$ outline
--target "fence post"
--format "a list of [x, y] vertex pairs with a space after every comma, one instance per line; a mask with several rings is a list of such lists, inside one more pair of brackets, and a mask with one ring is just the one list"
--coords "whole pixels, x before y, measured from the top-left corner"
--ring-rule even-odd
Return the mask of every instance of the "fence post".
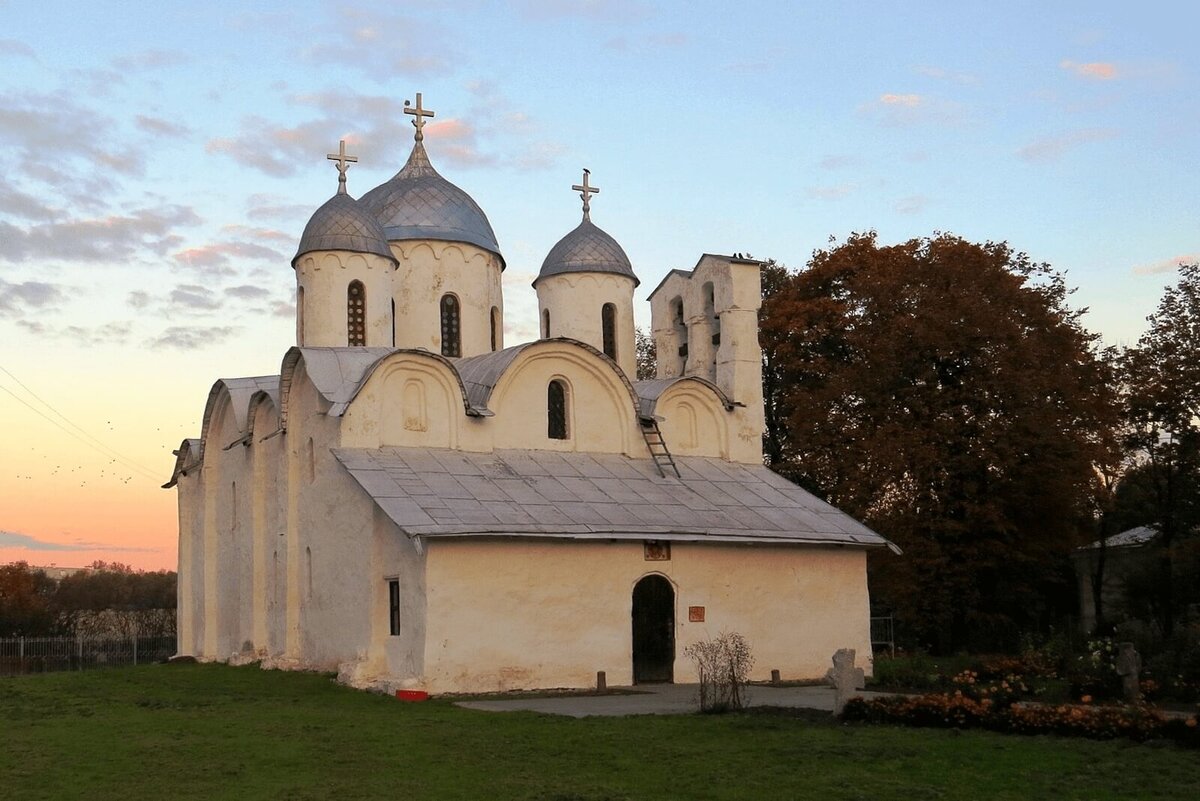
[[19, 651], [18, 655], [22, 665], [23, 665], [24, 655], [24, 645], [25, 639], [23, 636], [19, 638]]
[[133, 665], [137, 667], [138, 661], [138, 638], [137, 633], [135, 628], [132, 636], [133, 644]]
[[83, 671], [82, 646], [82, 635], [77, 631], [76, 636], [76, 651], [78, 670]]

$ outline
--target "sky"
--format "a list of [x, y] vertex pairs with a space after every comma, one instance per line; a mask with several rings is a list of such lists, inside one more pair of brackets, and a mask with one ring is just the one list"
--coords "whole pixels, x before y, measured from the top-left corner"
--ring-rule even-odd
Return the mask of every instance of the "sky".
[[413, 144], [403, 103], [419, 92], [436, 117], [424, 128], [429, 156], [442, 175], [470, 193], [488, 215], [504, 255], [506, 345], [536, 338], [536, 298], [529, 285], [550, 247], [578, 223], [581, 169], [591, 169], [593, 221], [623, 244], [641, 280], [636, 315], [648, 325], [646, 295], [670, 268], [690, 269], [703, 252], [741, 252], [802, 268], [814, 251], [857, 231], [875, 230], [884, 244], [947, 231], [977, 242], [1002, 240], [1065, 273], [1086, 326], [1112, 345], [1135, 342], [1179, 262], [1200, 260], [1200, 47], [1200, 5], [1190, 2], [739, 2], [600, 0], [369, 2], [0, 2], [0, 146], [6, 168], [0, 194], [0, 558], [71, 567], [102, 559], [148, 569], [175, 568], [177, 529], [175, 492], [164, 490], [181, 439], [198, 435], [208, 389], [220, 377], [274, 374], [295, 336], [293, 255], [306, 220], [336, 189], [337, 170], [325, 158], [343, 138], [359, 162], [349, 169], [349, 192], [358, 197], [399, 170]]

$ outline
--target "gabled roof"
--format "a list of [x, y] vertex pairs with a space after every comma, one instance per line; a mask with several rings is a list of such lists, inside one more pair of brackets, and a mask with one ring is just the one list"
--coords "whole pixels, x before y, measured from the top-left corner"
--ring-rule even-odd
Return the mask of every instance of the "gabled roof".
[[1108, 537], [1102, 541], [1098, 540], [1076, 549], [1076, 551], [1098, 550], [1103, 546], [1107, 548], [1138, 548], [1144, 546], [1159, 536], [1159, 532], [1156, 528], [1149, 526], [1138, 526]]
[[707, 542], [779, 543], [897, 548], [852, 518], [762, 466], [738, 464], [707, 457], [676, 457], [681, 479], [661, 477], [652, 459], [633, 459], [622, 455], [518, 450], [475, 453], [442, 449], [392, 447], [377, 449], [334, 449], [334, 455], [389, 518], [410, 538], [479, 536], [544, 537], [575, 539], [656, 539]]
[[[249, 404], [251, 397], [260, 391], [277, 392], [280, 382], [280, 375], [219, 379], [212, 387], [202, 418], [201, 439], [207, 443], [210, 425], [218, 401], [224, 394], [228, 393], [237, 431], [243, 433], [247, 431]], [[218, 443], [222, 447], [229, 443]]]
[[177, 457], [171, 477], [167, 483], [162, 485], [162, 489], [169, 489], [177, 484], [179, 477], [186, 476], [188, 472], [202, 463], [204, 448], [203, 441], [198, 438], [189, 438], [183, 440], [179, 448], [172, 453]]

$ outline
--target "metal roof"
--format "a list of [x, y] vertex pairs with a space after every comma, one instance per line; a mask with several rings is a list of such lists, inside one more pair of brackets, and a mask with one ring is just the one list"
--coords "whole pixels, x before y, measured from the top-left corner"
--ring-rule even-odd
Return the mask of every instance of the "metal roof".
[[391, 447], [376, 449], [334, 449], [334, 455], [389, 518], [409, 537], [488, 536], [624, 539], [664, 539], [705, 542], [782, 543], [896, 548], [885, 538], [763, 466], [738, 464], [706, 457], [676, 457], [681, 479], [660, 477], [653, 460], [631, 458], [618, 454], [568, 453], [528, 450], [501, 450], [486, 454], [442, 449]]
[[[1160, 532], [1156, 528], [1149, 526], [1140, 526], [1113, 535], [1103, 540], [1103, 546], [1110, 548], [1134, 548], [1141, 547], [1158, 537]], [[1101, 548], [1102, 542], [1098, 540], [1075, 550], [1079, 551], [1094, 550]]]
[[630, 260], [619, 243], [607, 233], [595, 225], [585, 216], [581, 223], [554, 246], [546, 257], [534, 285], [543, 278], [564, 273], [600, 272], [624, 275], [632, 279], [636, 286], [640, 283], [633, 270]]
[[500, 257], [502, 270], [505, 265], [494, 232], [484, 212], [467, 193], [442, 177], [432, 166], [422, 143], [418, 141], [405, 165], [394, 177], [363, 195], [359, 203], [377, 218], [388, 241], [409, 240], [433, 240], [459, 242], [475, 245]]
[[329, 199], [312, 215], [303, 232], [293, 264], [304, 254], [315, 251], [330, 251], [335, 250], [376, 254], [395, 261], [388, 245], [384, 230], [377, 219], [359, 202], [349, 195], [340, 192]]
[[679, 376], [670, 378], [636, 381], [632, 384], [639, 399], [639, 412], [642, 418], [647, 419], [654, 418], [657, 403], [662, 394], [675, 384], [682, 381], [694, 381], [713, 391], [726, 409], [731, 409], [735, 404], [720, 387], [708, 380], [699, 376]]

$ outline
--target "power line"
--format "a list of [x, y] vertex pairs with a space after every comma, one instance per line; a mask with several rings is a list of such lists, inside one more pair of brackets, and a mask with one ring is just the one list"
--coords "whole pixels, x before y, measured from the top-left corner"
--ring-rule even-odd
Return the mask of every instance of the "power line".
[[98, 439], [76, 424], [40, 397], [8, 370], [0, 365], [0, 370], [9, 376], [32, 396], [78, 431], [72, 431], [4, 386], [0, 386], [2, 390], [19, 402], [64, 432], [93, 449], [121, 463], [127, 467], [141, 473], [145, 477], [155, 481], [161, 477], [158, 473], [110, 448]]

